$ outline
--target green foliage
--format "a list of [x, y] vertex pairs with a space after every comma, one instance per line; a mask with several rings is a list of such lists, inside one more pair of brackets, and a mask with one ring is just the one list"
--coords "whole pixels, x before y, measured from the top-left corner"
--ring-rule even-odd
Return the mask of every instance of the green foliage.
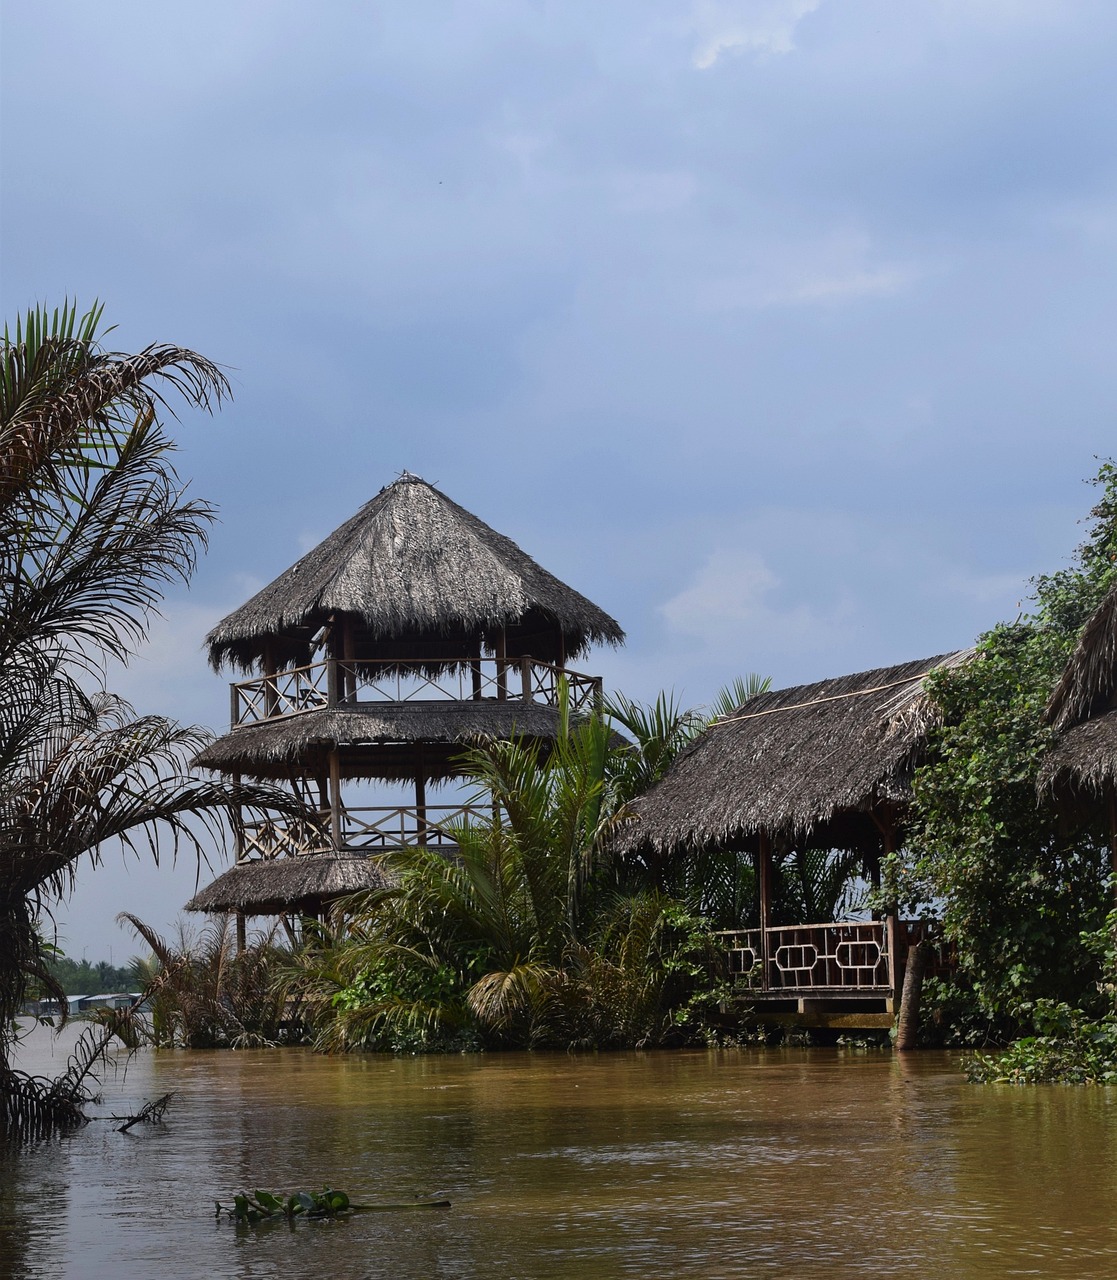
[[261, 1191], [236, 1193], [230, 1206], [215, 1200], [215, 1216], [219, 1218], [224, 1214], [241, 1224], [254, 1225], [263, 1222], [284, 1220], [292, 1222], [300, 1216], [310, 1220], [331, 1219], [347, 1216], [353, 1213], [392, 1210], [450, 1208], [450, 1200], [417, 1199], [410, 1201], [370, 1205], [353, 1204], [348, 1194], [326, 1187], [320, 1192], [300, 1191], [293, 1193]]
[[389, 859], [396, 886], [364, 896], [344, 938], [320, 934], [305, 955], [293, 959], [286, 990], [298, 996], [323, 1048], [362, 1047], [417, 1051], [470, 1045], [615, 1046], [667, 1042], [695, 1034], [691, 1022], [674, 1023], [674, 1012], [715, 979], [718, 960], [706, 923], [613, 854], [608, 836], [626, 819], [630, 790], [655, 775], [689, 737], [688, 719], [666, 698], [648, 709], [619, 700], [614, 706], [637, 741], [622, 747], [604, 717], [592, 716], [566, 728], [549, 752], [521, 741], [489, 743], [466, 754], [464, 768], [491, 805], [490, 816], [461, 826], [455, 831], [459, 852], [452, 861], [428, 849], [402, 851]]
[[980, 1016], [990, 1023], [1029, 1029], [1041, 1002], [1066, 1001], [1086, 1010], [1097, 1005], [1098, 958], [1082, 939], [1099, 928], [1108, 905], [1106, 887], [1107, 853], [1099, 830], [1067, 830], [1047, 797], [1037, 795], [1035, 778], [1052, 737], [1042, 713], [1083, 626], [1113, 581], [1117, 538], [1117, 472], [1106, 462], [1096, 479], [1102, 490], [1089, 534], [1072, 568], [1036, 580], [1034, 612], [1014, 625], [997, 627], [980, 640], [976, 661], [932, 677], [929, 685], [942, 716], [942, 727], [933, 734], [929, 759], [915, 777], [916, 820], [905, 857], [895, 859], [885, 874], [903, 900], [937, 904]]
[[93, 964], [84, 959], [79, 961], [60, 955], [48, 962], [47, 967], [49, 973], [67, 995], [137, 991], [142, 984], [135, 965], [115, 966], [103, 961]]
[[158, 1045], [199, 1049], [225, 1047], [240, 1048], [273, 1045], [288, 1037], [289, 1021], [283, 995], [276, 987], [275, 974], [285, 961], [285, 952], [274, 943], [274, 928], [238, 953], [230, 917], [215, 917], [195, 938], [180, 925], [178, 944], [172, 944], [134, 916], [123, 912], [117, 919], [129, 924], [152, 950], [155, 962], [146, 966], [150, 975], [146, 988], [151, 1009], [150, 1040]]
[[1033, 1084], [1042, 1083], [1117, 1085], [1117, 1018], [1089, 1019], [1079, 1010], [1063, 1002], [1038, 1000], [1032, 1011], [1032, 1022], [1040, 1033], [1019, 1038], [1003, 1054], [976, 1053], [968, 1065], [967, 1074], [972, 1081], [983, 1083]]

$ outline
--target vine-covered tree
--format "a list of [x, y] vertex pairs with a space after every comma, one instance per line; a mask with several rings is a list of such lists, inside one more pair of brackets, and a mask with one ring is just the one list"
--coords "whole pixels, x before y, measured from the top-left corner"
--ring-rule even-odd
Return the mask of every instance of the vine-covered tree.
[[943, 726], [933, 737], [930, 757], [914, 778], [918, 820], [905, 858], [899, 860], [900, 883], [910, 900], [938, 903], [978, 1017], [993, 1034], [1011, 1035], [1036, 1026], [1036, 1016], [1054, 1000], [1092, 1011], [1098, 1004], [1099, 952], [1095, 937], [1109, 908], [1108, 853], [1101, 825], [1070, 825], [1035, 783], [1053, 735], [1042, 714], [1085, 623], [1114, 582], [1117, 557], [1117, 470], [1106, 462], [1095, 479], [1102, 492], [1092, 512], [1088, 536], [1069, 568], [1034, 580], [1034, 608], [1014, 624], [998, 626], [979, 640], [978, 660], [933, 678], [933, 692], [942, 710]]

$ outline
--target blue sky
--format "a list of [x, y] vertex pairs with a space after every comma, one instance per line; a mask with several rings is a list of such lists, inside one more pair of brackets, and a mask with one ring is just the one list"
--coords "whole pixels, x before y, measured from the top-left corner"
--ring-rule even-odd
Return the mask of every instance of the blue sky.
[[[191, 589], [173, 592], [146, 652], [113, 682], [140, 707], [221, 728], [229, 703], [199, 648], [206, 630], [406, 468], [434, 482], [613, 614], [630, 634], [627, 648], [584, 663], [634, 697], [672, 686], [687, 703], [705, 702], [737, 673], [757, 670], [783, 685], [949, 650], [1020, 609], [1030, 576], [1063, 565], [1080, 539], [1096, 457], [1112, 453], [1117, 282], [1117, 81], [1112, 74], [1117, 6], [1088, 0], [617, 0], [613, 3], [194, 3], [189, 6], [58, 1], [3, 8], [0, 280], [5, 318], [38, 301], [103, 299], [121, 349], [163, 339], [191, 346], [230, 367], [236, 399], [213, 420], [187, 414], [176, 428], [182, 472], [222, 513]], [[126, 908], [165, 928], [194, 887], [194, 866], [122, 869], [115, 853], [58, 915], [68, 950], [95, 958], [136, 950], [111, 917]]]

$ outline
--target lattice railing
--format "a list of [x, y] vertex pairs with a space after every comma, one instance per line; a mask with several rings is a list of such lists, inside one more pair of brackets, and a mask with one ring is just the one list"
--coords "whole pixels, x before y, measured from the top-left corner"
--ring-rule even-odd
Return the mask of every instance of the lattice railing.
[[760, 929], [727, 932], [719, 934], [726, 942], [731, 976], [756, 990], [795, 993], [858, 990], [879, 993], [892, 990], [888, 946], [888, 932], [884, 921], [864, 921], [768, 928], [766, 932], [767, 959], [765, 963]]
[[514, 661], [479, 659], [453, 665], [431, 675], [418, 665], [395, 662], [355, 662], [327, 660], [232, 684], [231, 689], [231, 722], [235, 726], [287, 717], [322, 708], [381, 702], [480, 701], [519, 701], [558, 706], [561, 686], [565, 681], [571, 712], [584, 712], [601, 706], [602, 680], [524, 657]]

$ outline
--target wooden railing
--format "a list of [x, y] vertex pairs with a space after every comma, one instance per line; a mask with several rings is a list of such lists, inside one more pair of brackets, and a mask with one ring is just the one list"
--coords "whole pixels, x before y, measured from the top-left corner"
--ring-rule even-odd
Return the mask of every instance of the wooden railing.
[[[341, 838], [338, 847], [343, 853], [366, 855], [422, 846], [450, 852], [457, 848], [454, 828], [475, 818], [492, 816], [490, 806], [467, 805], [388, 806], [342, 807], [341, 812]], [[303, 856], [333, 852], [335, 845], [329, 827], [329, 811], [321, 814], [321, 826], [307, 823], [267, 820], [244, 823], [241, 830], [240, 860], [269, 859], [282, 856]]]
[[552, 706], [559, 705], [561, 685], [565, 683], [570, 711], [585, 712], [602, 705], [602, 679], [524, 658], [513, 661], [482, 659], [459, 663], [435, 674], [425, 674], [420, 665], [387, 661], [355, 662], [330, 659], [231, 684], [231, 722], [233, 727], [293, 716], [316, 710], [379, 702], [480, 701], [534, 702]]
[[725, 941], [730, 977], [757, 994], [786, 995], [841, 993], [890, 994], [895, 990], [894, 957], [902, 970], [909, 947], [924, 939], [935, 943], [929, 972], [942, 974], [950, 970], [950, 961], [937, 921], [896, 921], [894, 931], [886, 921], [861, 921], [773, 927], [721, 932], [717, 935]]

